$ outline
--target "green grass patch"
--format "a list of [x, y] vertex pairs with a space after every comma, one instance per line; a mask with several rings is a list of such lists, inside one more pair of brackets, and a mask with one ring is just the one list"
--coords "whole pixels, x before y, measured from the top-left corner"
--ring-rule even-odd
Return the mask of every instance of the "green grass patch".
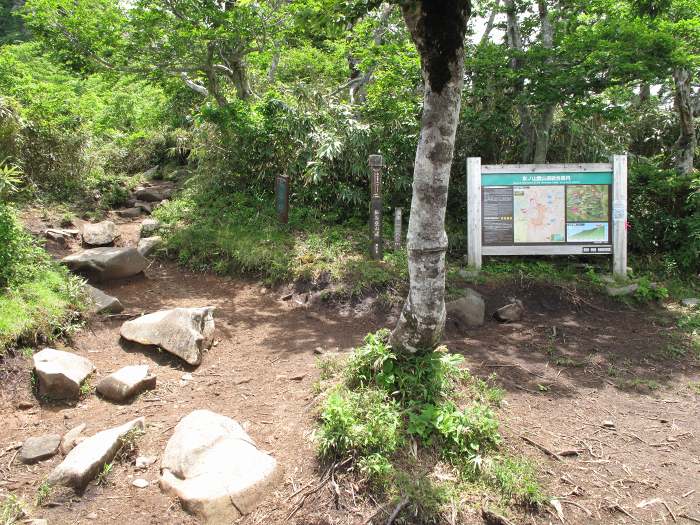
[[[447, 511], [466, 493], [495, 492], [504, 504], [516, 503], [539, 504], [543, 499], [534, 468], [527, 463], [502, 453], [498, 421], [494, 409], [503, 399], [504, 391], [491, 385], [493, 381], [476, 378], [460, 366], [463, 356], [449, 354], [444, 346], [426, 354], [407, 355], [394, 352], [388, 342], [389, 331], [383, 330], [366, 337], [364, 345], [355, 350], [342, 369], [337, 372], [340, 381], [329, 387], [319, 417], [319, 428], [315, 434], [321, 459], [331, 462], [350, 460], [375, 493], [383, 494], [386, 499], [407, 498], [406, 512], [428, 522]], [[324, 364], [322, 370], [326, 378], [338, 368]]]
[[345, 226], [336, 225], [337, 218], [318, 216], [313, 210], [291, 208], [289, 225], [278, 224], [271, 198], [240, 193], [227, 194], [198, 186], [195, 179], [192, 186], [185, 189], [172, 201], [158, 208], [154, 215], [168, 226], [164, 234], [167, 253], [186, 266], [198, 270], [208, 270], [223, 274], [254, 274], [271, 283], [300, 280], [313, 281], [323, 274], [329, 275], [333, 282], [341, 286], [335, 292], [346, 295], [357, 295], [372, 290], [378, 291], [404, 287], [408, 277], [406, 251], [387, 252], [383, 262], [368, 259], [368, 238], [366, 225], [351, 221]]
[[79, 282], [62, 269], [52, 267], [42, 271], [26, 282], [6, 290], [0, 294], [0, 355], [17, 341], [29, 341], [34, 342], [41, 338], [49, 340], [53, 337], [65, 331], [69, 326], [75, 312], [81, 308], [81, 295]]

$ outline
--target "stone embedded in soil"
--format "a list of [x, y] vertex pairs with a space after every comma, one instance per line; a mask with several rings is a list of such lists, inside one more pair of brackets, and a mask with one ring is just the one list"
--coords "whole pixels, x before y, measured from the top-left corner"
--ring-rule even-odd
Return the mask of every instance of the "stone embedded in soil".
[[142, 478], [137, 478], [132, 481], [132, 485], [138, 488], [144, 488], [148, 487], [150, 483], [146, 480]]
[[156, 219], [149, 218], [144, 220], [141, 225], [140, 234], [140, 238], [147, 238], [152, 236], [162, 227], [162, 223]]
[[698, 298], [686, 298], [682, 300], [682, 304], [685, 306], [689, 307], [696, 306], [700, 305], [700, 299]]
[[135, 218], [140, 217], [142, 213], [142, 209], [139, 207], [124, 208], [126, 209], [117, 210], [117, 215], [123, 218]]
[[172, 436], [168, 442], [162, 459], [160, 485], [166, 493], [178, 497], [187, 511], [201, 518], [208, 524], [228, 524], [245, 514], [252, 512], [258, 504], [281, 478], [281, 469], [274, 458], [259, 450], [240, 424], [230, 418], [205, 410], [197, 410], [184, 417], [176, 427]]
[[91, 300], [93, 306], [88, 310], [94, 314], [112, 313], [114, 314], [122, 312], [124, 308], [119, 299], [109, 295], [98, 289], [88, 284], [85, 284], [85, 289]]
[[133, 206], [139, 208], [145, 213], [150, 215], [152, 212], [154, 205], [155, 204], [144, 201], [137, 201], [139, 200], [135, 201], [134, 202]]
[[525, 311], [522, 301], [517, 299], [511, 303], [500, 308], [494, 313], [494, 317], [501, 322], [516, 322], [521, 320]]
[[169, 188], [162, 189], [154, 187], [139, 187], [134, 190], [133, 195], [137, 200], [149, 202], [157, 202], [162, 201], [170, 197], [172, 190], [168, 189]]
[[149, 369], [148, 365], [132, 365], [124, 367], [104, 378], [98, 383], [96, 389], [99, 394], [108, 399], [113, 401], [122, 402], [146, 390], [154, 389], [156, 385], [156, 376], [149, 374]]
[[626, 296], [633, 295], [638, 289], [640, 285], [633, 283], [628, 285], [622, 286], [614, 286], [612, 285], [606, 286], [606, 291], [609, 296]]
[[477, 327], [484, 324], [485, 312], [485, 302], [479, 293], [471, 289], [467, 289], [467, 294], [463, 297], [454, 301], [449, 302], [446, 306], [447, 316], [461, 326], [468, 327]]
[[214, 324], [213, 311], [215, 307], [202, 307], [200, 308], [179, 308], [155, 312], [126, 322], [121, 326], [120, 334], [124, 339], [144, 345], [155, 345], [181, 358], [189, 364], [198, 366], [201, 362], [203, 350], [210, 348], [213, 342]]
[[135, 460], [135, 469], [145, 469], [156, 462], [157, 458], [153, 457], [143, 456], [138, 456]]
[[54, 456], [58, 452], [61, 439], [60, 435], [52, 434], [33, 437], [28, 438], [23, 444], [20, 453], [20, 458], [22, 462], [29, 464], [44, 460]]
[[103, 221], [98, 223], [84, 223], [82, 226], [82, 238], [84, 243], [91, 246], [104, 246], [111, 245], [118, 235], [115, 224], [110, 221]]
[[86, 439], [73, 448], [61, 463], [52, 471], [47, 480], [49, 484], [81, 488], [94, 478], [102, 468], [104, 464], [112, 461], [122, 444], [122, 438], [131, 431], [135, 429], [144, 430], [145, 420], [141, 417], [117, 427], [102, 431]]
[[139, 240], [137, 248], [139, 252], [145, 257], [149, 256], [150, 254], [162, 244], [162, 237], [158, 236], [153, 236], [151, 237], [143, 238]]
[[94, 371], [95, 367], [88, 359], [72, 353], [48, 348], [33, 355], [34, 370], [37, 376], [39, 395], [57, 399], [77, 399], [80, 394], [81, 383]]
[[149, 262], [133, 247], [103, 247], [90, 249], [64, 257], [61, 262], [67, 266], [71, 271], [85, 273], [91, 278], [100, 281], [125, 278], [139, 274], [144, 271]]
[[60, 450], [63, 455], [66, 455], [78, 444], [82, 437], [81, 435], [87, 426], [86, 423], [81, 423], [64, 434], [61, 440], [60, 445]]

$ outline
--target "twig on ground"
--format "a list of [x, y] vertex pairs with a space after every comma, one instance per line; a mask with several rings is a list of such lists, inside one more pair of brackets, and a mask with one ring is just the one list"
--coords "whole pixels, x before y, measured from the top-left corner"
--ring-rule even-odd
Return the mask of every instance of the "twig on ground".
[[676, 516], [666, 502], [662, 500], [661, 502], [668, 512], [674, 522], [677, 522]]
[[565, 503], [576, 507], [582, 510], [586, 513], [588, 517], [592, 517], [592, 514], [588, 509], [581, 505], [573, 501], [565, 499], [561, 499], [560, 501], [561, 503]]
[[546, 454], [554, 458], [559, 461], [563, 461], [561, 457], [555, 453], [548, 449], [542, 445], [525, 436], [520, 436], [523, 440], [539, 449]]
[[392, 513], [389, 517], [386, 523], [386, 525], [392, 525], [394, 521], [403, 508], [407, 505], [409, 500], [406, 498], [404, 498], [397, 504]]
[[696, 518], [689, 515], [685, 513], [681, 514], [679, 514], [679, 517], [681, 517], [693, 522], [698, 523], [700, 523], [700, 518]]
[[482, 517], [487, 525], [513, 525], [513, 523], [506, 518], [489, 510], [482, 508]]

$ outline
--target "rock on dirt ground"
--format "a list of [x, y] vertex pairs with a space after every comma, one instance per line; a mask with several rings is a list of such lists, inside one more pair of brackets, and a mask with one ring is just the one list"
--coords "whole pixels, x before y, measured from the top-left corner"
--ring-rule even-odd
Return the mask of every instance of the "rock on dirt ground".
[[37, 436], [28, 438], [23, 444], [20, 453], [20, 458], [23, 462], [28, 464], [47, 459], [55, 455], [58, 451], [61, 440], [61, 436], [54, 434], [47, 434], [49, 435]]
[[100, 281], [128, 278], [142, 273], [147, 266], [148, 262], [138, 251], [135, 247], [103, 247], [90, 249], [64, 257], [61, 262], [72, 271], [86, 274], [88, 278]]
[[111, 245], [119, 234], [113, 221], [103, 221], [98, 223], [91, 223], [87, 222], [82, 225], [81, 232], [83, 243], [90, 246], [98, 247]]
[[114, 314], [122, 312], [124, 308], [118, 298], [107, 295], [102, 291], [88, 284], [85, 284], [85, 289], [93, 305], [89, 309], [90, 313], [95, 314], [112, 313]]
[[144, 430], [146, 421], [142, 417], [124, 424], [118, 427], [102, 431], [81, 442], [71, 450], [64, 460], [51, 473], [47, 479], [48, 483], [52, 485], [60, 485], [77, 488], [82, 488], [97, 475], [104, 464], [112, 461], [122, 444], [122, 439], [126, 434], [135, 429]]
[[468, 328], [480, 326], [484, 324], [485, 314], [485, 302], [481, 295], [477, 292], [471, 289], [466, 289], [466, 295], [454, 301], [447, 303], [446, 308], [448, 318], [452, 319], [460, 326]]
[[124, 339], [144, 345], [155, 345], [179, 357], [191, 365], [199, 365], [202, 360], [202, 352], [210, 347], [213, 342], [213, 336], [215, 325], [213, 315], [214, 307], [203, 307], [199, 308], [179, 308], [155, 312], [126, 322], [121, 326], [120, 334]]
[[96, 369], [91, 361], [81, 356], [71, 353], [50, 348], [46, 348], [33, 355], [34, 369], [37, 377], [39, 394], [54, 399], [77, 399], [80, 394], [81, 383]]
[[149, 373], [149, 369], [148, 365], [131, 365], [122, 368], [115, 372], [104, 378], [97, 384], [96, 389], [98, 393], [107, 399], [118, 402], [123, 402], [146, 390], [153, 390], [156, 386], [156, 376]]
[[282, 476], [275, 459], [258, 449], [250, 437], [236, 421], [207, 410], [197, 410], [184, 417], [177, 426], [165, 449], [161, 465], [162, 472], [160, 483], [165, 491], [177, 497], [188, 511], [202, 518], [206, 524], [225, 525], [254, 510], [260, 500], [264, 498]]

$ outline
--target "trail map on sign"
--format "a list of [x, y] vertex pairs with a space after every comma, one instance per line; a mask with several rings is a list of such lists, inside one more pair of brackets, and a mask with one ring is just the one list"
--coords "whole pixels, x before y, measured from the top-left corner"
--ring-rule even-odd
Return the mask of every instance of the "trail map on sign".
[[548, 243], [565, 242], [566, 225], [565, 220], [565, 186], [515, 186], [514, 191], [514, 243]]
[[607, 222], [609, 219], [609, 186], [605, 185], [569, 185], [567, 188], [567, 221], [572, 222]]

